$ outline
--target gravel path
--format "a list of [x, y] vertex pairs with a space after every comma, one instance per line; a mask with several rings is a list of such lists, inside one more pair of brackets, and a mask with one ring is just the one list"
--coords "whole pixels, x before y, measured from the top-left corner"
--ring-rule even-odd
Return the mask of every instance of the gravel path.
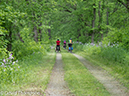
[[45, 91], [46, 96], [75, 96], [71, 94], [69, 88], [68, 89], [67, 84], [64, 80], [64, 74], [62, 61], [62, 57], [60, 53], [57, 53], [56, 58], [56, 62], [52, 71], [51, 78], [50, 76], [50, 81], [46, 90]]
[[79, 59], [86, 67], [92, 74], [95, 78], [97, 78], [98, 81], [104, 85], [104, 86], [111, 95], [112, 96], [129, 96], [129, 90], [128, 90], [124, 87], [117, 81], [104, 70], [102, 68], [94, 66], [89, 63], [82, 57], [73, 53], [73, 55]]

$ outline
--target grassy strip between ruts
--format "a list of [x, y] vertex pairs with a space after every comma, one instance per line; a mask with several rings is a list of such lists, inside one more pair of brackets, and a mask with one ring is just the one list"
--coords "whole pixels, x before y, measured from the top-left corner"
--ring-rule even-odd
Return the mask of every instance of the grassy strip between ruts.
[[60, 52], [62, 53], [62, 57], [64, 66], [65, 74], [65, 81], [67, 82], [70, 89], [76, 96], [110, 96], [109, 92], [104, 88], [102, 84], [99, 83], [99, 81], [97, 81], [95, 77], [93, 77], [86, 67], [75, 57], [71, 54], [70, 53]]
[[25, 94], [30, 96], [34, 94], [44, 94], [44, 90], [45, 90], [49, 81], [50, 74], [52, 70], [54, 63], [55, 63], [56, 55], [53, 51], [52, 53], [47, 53], [46, 55], [42, 55], [41, 53], [34, 54], [31, 56], [27, 57], [21, 61], [19, 61], [19, 64], [23, 66], [20, 68], [24, 69], [25, 77], [22, 81], [21, 79], [21, 83], [17, 84], [12, 84], [4, 85], [3, 83], [0, 94], [2, 96], [15, 96], [13, 95], [17, 96], [22, 95], [24, 96]]
[[121, 64], [116, 62], [116, 63], [99, 57], [98, 56], [90, 55], [87, 53], [83, 51], [79, 51], [75, 53], [77, 54], [84, 57], [85, 58], [93, 64], [101, 67], [105, 70], [106, 70], [114, 77], [123, 85], [129, 89], [129, 82], [128, 78], [129, 78], [127, 74], [128, 74], [129, 70], [127, 73], [126, 66], [128, 69], [128, 66], [124, 65]]

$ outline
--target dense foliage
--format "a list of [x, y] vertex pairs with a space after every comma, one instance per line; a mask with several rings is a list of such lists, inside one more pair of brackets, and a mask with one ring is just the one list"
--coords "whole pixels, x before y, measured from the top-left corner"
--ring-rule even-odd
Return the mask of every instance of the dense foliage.
[[[128, 59], [129, 55], [127, 53], [129, 46], [129, 0], [107, 0], [109, 1], [103, 0], [1, 0], [0, 3], [0, 59], [1, 65], [0, 70], [0, 75], [3, 74], [2, 76], [6, 74], [6, 71], [3, 72], [4, 69], [6, 69], [2, 62], [9, 58], [9, 53], [13, 53], [14, 60], [12, 63], [16, 60], [22, 60], [23, 57], [31, 55], [35, 53], [40, 53], [45, 54], [45, 52], [50, 50], [50, 45], [58, 38], [63, 41], [64, 40], [68, 41], [70, 37], [74, 41], [78, 41], [83, 43], [92, 43], [93, 45], [99, 42], [102, 42], [101, 47], [84, 47], [84, 50], [94, 50], [93, 53], [99, 56], [115, 62], [123, 63], [124, 64], [129, 63]], [[118, 47], [102, 47], [105, 46], [110, 46], [114, 45], [118, 44]], [[7, 72], [11, 72], [12, 68]]]
[[[18, 63], [18, 59], [17, 61], [14, 61], [14, 58], [11, 53], [8, 58], [3, 60], [4, 61], [0, 63], [2, 63], [0, 70], [0, 75], [1, 79], [0, 80], [0, 84], [5, 83], [6, 84], [11, 82], [12, 83], [17, 83], [19, 80], [24, 78], [23, 74], [24, 76], [24, 74], [22, 70], [20, 68], [19, 64], [16, 63]], [[21, 78], [16, 78], [19, 77]]]
[[52, 35], [54, 39], [59, 37], [63, 40], [67, 40], [70, 38], [71, 38], [76, 41], [77, 40], [83, 43], [87, 43], [89, 42], [96, 43], [102, 41], [103, 39], [106, 40], [102, 43], [107, 43], [114, 44], [114, 42], [119, 42], [121, 46], [122, 46], [127, 49], [128, 47], [128, 36], [129, 32], [128, 29], [128, 25], [129, 15], [127, 6], [128, 6], [129, 1], [124, 0], [126, 1], [125, 2], [118, 0], [107, 0], [109, 1], [101, 0], [89, 0], [91, 1], [85, 0], [75, 0], [73, 1], [68, 0], [64, 1], [55, 1], [53, 7], [54, 10], [51, 16], [51, 20], [52, 19], [50, 23], [52, 26], [52, 30], [51, 35]]
[[[38, 52], [42, 45], [42, 49], [44, 48], [43, 45], [43, 43], [48, 43], [50, 42], [45, 42], [49, 39], [47, 35], [48, 35], [46, 30], [48, 29], [47, 26], [47, 19], [43, 19], [47, 17], [44, 16], [46, 10], [46, 14], [48, 9], [49, 11], [49, 9], [46, 5], [42, 5], [46, 1], [36, 1], [38, 2], [30, 1], [23, 1], [17, 0], [13, 1], [3, 0], [0, 6], [1, 7], [0, 12], [1, 16], [0, 21], [1, 21], [0, 26], [0, 47], [0, 54], [1, 58], [4, 58], [6, 55], [7, 51], [12, 51], [17, 58], [28, 55], [32, 54], [34, 52]], [[23, 55], [20, 54], [22, 53]], [[24, 49], [24, 53], [23, 51]]]
[[[101, 0], [93, 0], [89, 1], [85, 0], [73, 0], [75, 1], [69, 0], [64, 1], [50, 0], [22, 0], [24, 1], [16, 0], [7, 1], [9, 0], [3, 0], [1, 1], [0, 10], [0, 42], [0, 52], [1, 56], [0, 58], [2, 58], [6, 56], [7, 51], [12, 51], [17, 58], [18, 58], [22, 55], [15, 55], [20, 53], [23, 48], [27, 53], [25, 54], [28, 55], [33, 53], [33, 52], [29, 50], [33, 50], [32, 46], [38, 43], [37, 48], [41, 47], [40, 46], [39, 43], [40, 41], [40, 44], [46, 44], [42, 46], [47, 49], [46, 45], [51, 42], [49, 41], [52, 40], [57, 40], [55, 39], [59, 38], [62, 40], [67, 40], [67, 42], [70, 37], [71, 38], [75, 41], [77, 40], [83, 43], [92, 42], [92, 43], [104, 40], [104, 43], [109, 43], [109, 41], [112, 45], [114, 42], [119, 42], [121, 46], [122, 46], [126, 49], [128, 49], [128, 42], [129, 44], [128, 35], [128, 31], [129, 9], [128, 10], [129, 1], [127, 0], [123, 1], [119, 0], [111, 0], [107, 1]], [[35, 49], [38, 50], [40, 49]]]
[[[43, 54], [50, 49], [49, 47], [49, 43], [50, 41], [48, 35], [48, 21], [46, 16], [44, 15], [49, 11], [50, 11], [47, 5], [44, 5], [45, 2], [48, 3], [45, 1], [35, 1], [29, 0], [31, 1], [25, 0], [1, 0], [0, 3], [0, 74], [1, 78], [0, 80], [0, 84], [15, 83], [19, 83], [27, 74], [24, 68], [19, 68], [23, 65], [19, 65], [16, 61], [17, 60], [23, 60], [24, 62], [23, 58], [28, 57], [33, 54], [38, 53]], [[13, 59], [8, 55], [10, 55], [10, 53], [13, 58]]]

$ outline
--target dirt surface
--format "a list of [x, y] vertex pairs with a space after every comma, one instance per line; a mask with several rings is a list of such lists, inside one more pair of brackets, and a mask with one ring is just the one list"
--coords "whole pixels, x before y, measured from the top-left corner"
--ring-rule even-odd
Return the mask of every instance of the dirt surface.
[[52, 72], [48, 86], [46, 90], [45, 91], [46, 96], [75, 96], [71, 94], [69, 88], [68, 89], [67, 84], [64, 80], [64, 74], [62, 61], [62, 57], [60, 53], [57, 53], [56, 58], [56, 62], [52, 71]]
[[128, 90], [124, 87], [110, 75], [106, 71], [99, 67], [94, 66], [91, 64], [86, 60], [82, 57], [73, 53], [73, 55], [79, 59], [86, 67], [98, 81], [103, 84], [106, 89], [111, 95], [112, 96], [129, 96], [129, 90]]
[[[45, 92], [42, 91], [40, 88], [38, 89], [36, 88], [34, 89], [34, 86], [33, 86], [33, 89], [28, 89], [28, 90], [26, 90], [27, 92], [32, 92], [32, 90], [33, 90], [33, 92], [35, 92], [35, 93], [38, 92], [38, 94], [37, 95], [36, 94], [35, 95], [31, 95], [31, 96], [76, 96], [71, 93], [68, 87], [66, 82], [64, 81], [64, 70], [63, 70], [62, 57], [60, 53], [57, 53], [57, 55], [56, 55], [56, 62], [53, 68], [50, 79], [47, 89], [45, 90]], [[111, 96], [129, 96], [129, 90], [127, 90], [127, 88], [126, 88], [120, 84], [118, 81], [115, 80], [111, 75], [109, 75], [109, 73], [106, 71], [99, 67], [98, 67], [88, 62], [85, 58], [82, 57], [73, 53], [71, 53], [80, 60], [80, 62], [82, 62], [86, 67], [89, 70], [89, 72], [91, 72], [92, 75], [101, 83], [102, 83], [104, 87], [106, 88], [107, 91], [111, 94]], [[26, 94], [26, 95], [23, 95], [23, 94], [20, 95], [20, 94], [18, 96], [30, 96], [29, 94], [28, 95]], [[43, 93], [45, 93], [45, 95]], [[39, 93], [40, 95], [38, 95]]]

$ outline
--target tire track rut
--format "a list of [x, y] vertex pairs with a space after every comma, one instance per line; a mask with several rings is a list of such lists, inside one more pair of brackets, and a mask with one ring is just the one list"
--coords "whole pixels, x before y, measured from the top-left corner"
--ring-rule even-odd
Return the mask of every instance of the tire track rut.
[[85, 60], [86, 59], [82, 57], [73, 53], [73, 55], [79, 59], [86, 67], [97, 80], [104, 85], [104, 86], [111, 95], [112, 96], [129, 96], [129, 90], [123, 86], [110, 75], [104, 70], [102, 68], [94, 66]]
[[56, 62], [53, 68], [49, 83], [47, 89], [45, 91], [46, 96], [75, 96], [73, 95], [72, 95], [68, 87], [66, 82], [64, 80], [64, 74], [62, 60], [62, 55], [59, 53], [57, 53], [56, 58]]

